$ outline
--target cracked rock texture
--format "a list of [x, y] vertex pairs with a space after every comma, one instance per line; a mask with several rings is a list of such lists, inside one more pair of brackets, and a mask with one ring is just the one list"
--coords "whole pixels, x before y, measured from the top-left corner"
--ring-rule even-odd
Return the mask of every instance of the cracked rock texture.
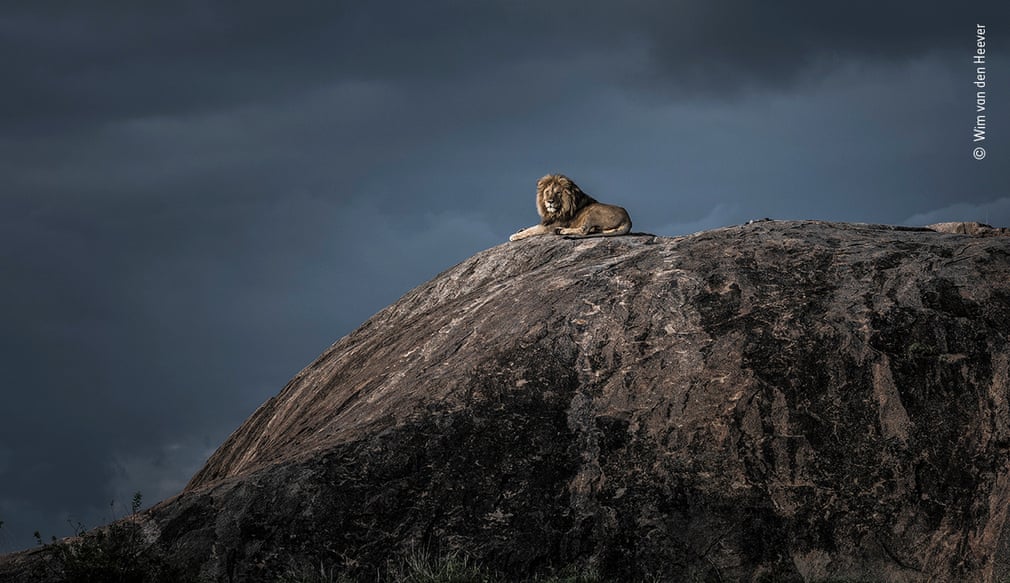
[[[255, 581], [275, 579], [294, 559], [334, 565], [367, 581], [390, 560], [418, 547], [441, 553], [459, 551], [516, 579], [577, 565], [592, 565], [605, 580], [714, 581], [1005, 581], [1010, 575], [1010, 409], [1010, 240], [998, 229], [945, 227], [935, 230], [814, 222], [764, 221], [676, 238], [636, 236], [574, 240], [542, 236], [485, 250], [420, 286], [328, 349], [234, 432], [181, 494], [141, 516], [150, 546], [192, 575], [215, 581]], [[22, 580], [37, 551], [0, 559], [0, 577]]]

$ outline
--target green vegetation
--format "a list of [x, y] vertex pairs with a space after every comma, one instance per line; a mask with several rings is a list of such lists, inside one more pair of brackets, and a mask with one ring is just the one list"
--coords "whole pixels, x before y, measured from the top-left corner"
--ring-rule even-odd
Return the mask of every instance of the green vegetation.
[[496, 583], [501, 578], [474, 563], [467, 555], [452, 554], [439, 558], [432, 558], [428, 553], [416, 550], [407, 554], [401, 565], [394, 569], [388, 579], [405, 583]]
[[[79, 523], [74, 526], [75, 538], [57, 542], [56, 537], [52, 537], [52, 543], [44, 545], [51, 560], [46, 564], [51, 576], [69, 583], [167, 583], [172, 582], [183, 583], [188, 580], [176, 569], [169, 565], [164, 556], [149, 546], [143, 535], [143, 528], [136, 516], [142, 506], [142, 495], [138, 492], [132, 497], [130, 517], [91, 532], [85, 532], [85, 526]], [[37, 530], [34, 535], [39, 544], [43, 544], [41, 535]]]
[[[384, 577], [361, 579], [361, 583], [381, 582], [386, 583], [509, 583], [513, 581], [478, 564], [465, 554], [455, 553], [436, 557], [425, 551], [416, 549], [409, 552], [396, 564], [390, 567]], [[324, 566], [312, 567], [303, 565], [292, 567], [279, 579], [277, 583], [359, 583], [359, 580], [346, 576]], [[594, 572], [575, 569], [569, 569], [560, 575], [546, 576], [539, 576], [526, 580], [526, 583], [604, 583]]]
[[[187, 583], [198, 581], [172, 566], [160, 550], [146, 541], [138, 515], [143, 498], [139, 492], [133, 496], [130, 515], [125, 519], [88, 533], [80, 523], [75, 526], [76, 538], [44, 544], [38, 531], [34, 537], [49, 553], [50, 560], [46, 565], [47, 572], [39, 580], [73, 583]], [[386, 568], [384, 573], [377, 572], [363, 578], [356, 578], [325, 562], [311, 563], [293, 561], [285, 572], [275, 579], [275, 583], [512, 583], [516, 581], [477, 563], [472, 557], [460, 552], [436, 555], [422, 549], [413, 549]], [[593, 569], [570, 567], [558, 573], [522, 579], [520, 583], [606, 583]], [[855, 579], [825, 579], [823, 583], [855, 583]], [[774, 577], [761, 580], [775, 581]]]
[[[141, 526], [137, 520], [124, 520], [85, 535], [78, 525], [78, 539], [44, 545], [51, 553], [50, 573], [40, 579], [50, 581], [57, 580], [69, 583], [186, 583], [197, 580], [169, 566], [164, 557], [146, 545]], [[517, 581], [480, 565], [466, 554], [457, 553], [435, 556], [426, 551], [416, 549], [406, 553], [399, 561], [389, 566], [384, 572], [361, 578], [355, 578], [324, 562], [312, 563], [293, 561], [286, 571], [276, 579], [274, 583], [513, 583]], [[521, 580], [521, 583], [604, 583], [609, 580], [600, 577], [594, 570], [571, 567], [557, 574], [536, 576]], [[820, 579], [818, 583], [856, 583], [859, 579]], [[131, 516], [136, 515], [140, 507], [140, 494], [134, 497]], [[776, 577], [764, 577], [762, 581], [776, 581]], [[690, 578], [689, 581], [701, 581], [703, 578]], [[36, 532], [36, 538], [41, 541], [41, 536]], [[649, 579], [653, 583], [660, 579]]]
[[[129, 514], [126, 518], [90, 532], [80, 523], [73, 525], [75, 537], [59, 541], [54, 535], [47, 544], [37, 530], [33, 535], [48, 554], [48, 559], [41, 567], [45, 572], [38, 573], [40, 580], [76, 583], [185, 583], [196, 580], [170, 564], [163, 551], [146, 541], [139, 515], [143, 496], [138, 492], [133, 497]], [[515, 581], [481, 565], [462, 552], [436, 556], [426, 551], [414, 549], [380, 573], [360, 579], [352, 577], [335, 566], [328, 566], [325, 562], [311, 563], [293, 561], [286, 571], [276, 579], [276, 583], [509, 583]], [[559, 574], [525, 579], [523, 583], [602, 583], [603, 579], [590, 570], [570, 568]]]
[[931, 359], [937, 356], [937, 349], [933, 346], [918, 342], [913, 342], [907, 347], [906, 352], [907, 358], [912, 359]]
[[293, 563], [288, 569], [278, 580], [278, 583], [355, 583], [354, 580], [340, 573], [334, 568], [329, 568], [321, 563], [317, 566]]

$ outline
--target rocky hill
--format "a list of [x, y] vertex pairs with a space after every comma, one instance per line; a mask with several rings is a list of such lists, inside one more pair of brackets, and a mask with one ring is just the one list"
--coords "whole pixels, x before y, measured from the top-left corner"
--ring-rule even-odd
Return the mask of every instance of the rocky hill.
[[[516, 580], [577, 565], [593, 567], [604, 580], [715, 581], [1003, 581], [1010, 577], [1010, 407], [1010, 240], [998, 230], [944, 226], [938, 231], [869, 225], [767, 221], [674, 238], [639, 236], [574, 240], [543, 236], [488, 249], [415, 289], [328, 349], [233, 433], [180, 495], [134, 519], [142, 524], [147, 555], [164, 557], [188, 576], [218, 581], [273, 581], [293, 559], [324, 563], [371, 582], [382, 565], [412, 549], [461, 553]], [[0, 558], [0, 577], [23, 582], [44, 558], [45, 550]]]

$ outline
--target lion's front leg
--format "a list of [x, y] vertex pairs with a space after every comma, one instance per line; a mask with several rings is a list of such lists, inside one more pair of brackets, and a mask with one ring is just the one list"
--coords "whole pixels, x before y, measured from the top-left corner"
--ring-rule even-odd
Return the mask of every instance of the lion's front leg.
[[546, 234], [551, 232], [552, 230], [540, 224], [522, 229], [508, 237], [510, 241], [515, 241], [529, 237]]
[[578, 227], [564, 228], [560, 228], [556, 230], [556, 234], [567, 236], [585, 236], [591, 233], [592, 227], [589, 225], [583, 225]]

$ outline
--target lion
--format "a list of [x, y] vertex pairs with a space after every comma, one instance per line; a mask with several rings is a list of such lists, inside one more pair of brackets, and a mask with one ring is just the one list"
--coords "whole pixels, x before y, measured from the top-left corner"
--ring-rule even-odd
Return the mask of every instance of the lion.
[[568, 177], [558, 174], [550, 174], [541, 178], [537, 183], [537, 210], [542, 220], [540, 224], [522, 229], [510, 236], [510, 242], [533, 236], [548, 234], [580, 237], [625, 235], [630, 231], [632, 223], [629, 215], [625, 209], [619, 206], [600, 203], [584, 192]]

